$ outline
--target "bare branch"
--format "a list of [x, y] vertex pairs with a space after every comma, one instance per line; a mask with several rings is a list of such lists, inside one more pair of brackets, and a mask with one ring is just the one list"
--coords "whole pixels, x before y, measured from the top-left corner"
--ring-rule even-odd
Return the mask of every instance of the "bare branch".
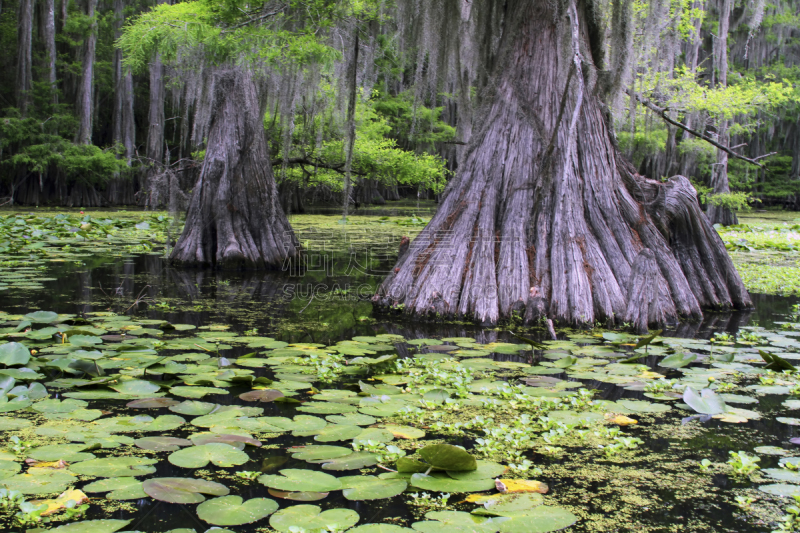
[[[667, 115], [668, 108], [664, 108], [657, 106], [637, 93], [634, 98], [647, 108], [655, 112], [664, 120], [670, 124], [679, 128], [707, 142], [721, 150], [727, 153], [734, 158], [739, 159], [763, 169], [765, 166], [757, 161], [775, 154], [778, 152], [773, 152], [753, 158], [749, 158], [734, 152], [732, 148], [723, 145], [714, 140], [710, 137], [702, 133], [692, 129], [682, 123], [675, 120]], [[624, 91], [630, 96], [630, 91]]]

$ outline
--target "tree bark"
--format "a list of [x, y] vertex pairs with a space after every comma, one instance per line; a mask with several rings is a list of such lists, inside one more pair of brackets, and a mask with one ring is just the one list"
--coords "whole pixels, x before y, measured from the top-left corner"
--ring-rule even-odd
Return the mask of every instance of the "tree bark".
[[43, 0], [40, 5], [40, 33], [45, 49], [45, 65], [46, 78], [50, 86], [51, 93], [51, 103], [58, 104], [56, 62], [57, 55], [56, 48], [56, 43], [55, 0]]
[[298, 244], [280, 204], [264, 133], [256, 88], [250, 73], [240, 70], [219, 70], [212, 75], [212, 119], [208, 134], [208, 142], [203, 166], [191, 199], [184, 230], [171, 255], [172, 262], [190, 266], [211, 266], [217, 268], [258, 269], [280, 267], [284, 261], [298, 256]]
[[17, 105], [22, 116], [27, 116], [32, 96], [32, 45], [33, 23], [33, 6], [34, 0], [21, 0], [18, 7], [17, 60], [15, 95]]
[[[79, 121], [79, 127], [74, 141], [79, 144], [91, 144], [94, 95], [94, 68], [97, 39], [97, 25], [95, 20], [91, 26], [85, 41], [82, 62], [82, 73], [77, 97], [76, 108]], [[90, 18], [94, 19], [97, 0], [86, 0], [86, 15]]]
[[700, 318], [703, 308], [751, 307], [751, 301], [721, 241], [700, 209], [693, 189], [686, 178], [677, 175], [664, 183], [640, 177], [618, 153], [593, 81], [594, 67], [584, 3], [556, 13], [555, 3], [519, 1], [509, 7], [509, 25], [501, 41], [486, 110], [476, 125], [463, 165], [439, 210], [376, 292], [374, 302], [391, 308], [402, 304], [406, 314], [470, 318], [489, 325], [525, 308], [529, 322], [547, 317], [564, 324], [629, 323], [637, 329], [675, 321], [680, 317]]
[[[729, 0], [720, 0], [719, 33], [715, 42], [715, 68], [718, 78], [718, 86], [724, 88], [727, 84], [728, 63], [727, 42], [729, 30], [729, 22], [733, 1]], [[711, 181], [712, 195], [725, 194], [730, 193], [728, 174], [728, 152], [717, 149], [717, 162], [713, 167]], [[730, 208], [709, 203], [707, 210], [708, 217], [712, 224], [730, 225], [738, 222], [735, 214]], [[728, 121], [723, 119], [718, 126], [718, 141], [725, 146], [729, 146]]]
[[[133, 81], [131, 70], [123, 68], [123, 62], [122, 51], [117, 48], [114, 53], [113, 65], [114, 77], [114, 107], [112, 131], [112, 143], [121, 145], [124, 149], [123, 156], [129, 166], [134, 152], [135, 135]], [[115, 39], [119, 39], [124, 21], [124, 0], [114, 0], [114, 13], [115, 17], [114, 28]]]

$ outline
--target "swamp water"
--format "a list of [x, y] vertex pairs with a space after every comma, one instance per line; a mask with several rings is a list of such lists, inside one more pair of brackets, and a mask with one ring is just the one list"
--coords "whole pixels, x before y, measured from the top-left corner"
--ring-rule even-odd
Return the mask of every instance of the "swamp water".
[[415, 219], [354, 217], [345, 229], [331, 216], [294, 217], [293, 224], [310, 255], [309, 268], [265, 273], [233, 273], [171, 269], [163, 259], [163, 243], [175, 230], [165, 216], [128, 213], [90, 217], [24, 216], [2, 218], [0, 249], [0, 412], [0, 485], [22, 494], [0, 493], [0, 531], [47, 529], [73, 533], [204, 531], [215, 526], [233, 531], [484, 532], [606, 531], [771, 531], [777, 529], [800, 486], [800, 448], [791, 442], [800, 423], [800, 376], [767, 370], [758, 350], [780, 356], [775, 365], [800, 360], [800, 319], [791, 315], [795, 299], [754, 294], [755, 312], [708, 316], [703, 324], [682, 324], [653, 339], [610, 330], [560, 330], [558, 341], [544, 341], [536, 330], [411, 322], [401, 316], [376, 315], [366, 299], [393, 263], [399, 239], [424, 227]]

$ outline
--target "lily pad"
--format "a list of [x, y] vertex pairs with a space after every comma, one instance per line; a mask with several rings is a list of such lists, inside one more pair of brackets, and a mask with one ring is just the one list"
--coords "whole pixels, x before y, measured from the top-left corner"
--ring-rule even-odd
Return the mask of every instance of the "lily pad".
[[670, 406], [666, 404], [654, 403], [637, 400], [629, 400], [623, 399], [616, 402], [619, 405], [632, 412], [641, 413], [663, 413], [671, 410]]
[[137, 408], [141, 409], [152, 408], [158, 408], [171, 407], [179, 404], [179, 402], [168, 398], [146, 398], [144, 399], [132, 401], [125, 405], [130, 408]]
[[268, 493], [273, 496], [281, 499], [285, 499], [293, 501], [318, 501], [323, 499], [330, 494], [327, 492], [294, 492], [280, 491], [270, 488], [269, 487]]
[[133, 520], [102, 519], [104, 520], [87, 520], [63, 525], [48, 531], [60, 533], [113, 533], [128, 525]]
[[477, 469], [477, 462], [475, 458], [465, 450], [460, 447], [448, 444], [435, 444], [424, 447], [419, 451], [419, 455], [429, 464], [437, 468], [450, 471], [469, 471]]
[[338, 446], [316, 445], [307, 446], [292, 448], [289, 451], [293, 453], [292, 458], [311, 462], [314, 461], [325, 461], [336, 458], [352, 455], [353, 449]]
[[284, 491], [328, 492], [341, 489], [342, 485], [338, 478], [325, 473], [307, 470], [297, 469], [285, 469], [280, 471], [280, 475], [263, 475], [258, 478], [259, 482], [268, 487]]
[[135, 445], [140, 448], [148, 450], [159, 451], [175, 451], [183, 447], [193, 445], [192, 441], [184, 439], [169, 437], [146, 437], [135, 440]]
[[438, 512], [429, 512], [425, 516], [429, 521], [416, 522], [412, 524], [413, 529], [421, 533], [496, 533], [499, 529], [500, 524], [510, 519], [503, 517], [488, 517], [476, 516], [469, 513], [456, 511], [440, 511]]
[[158, 460], [139, 457], [111, 457], [84, 461], [70, 465], [70, 470], [75, 473], [82, 475], [111, 478], [122, 477], [130, 477], [153, 474], [157, 469], [149, 465], [157, 464]]
[[20, 343], [14, 342], [4, 344], [0, 345], [0, 364], [7, 366], [15, 366], [26, 365], [30, 360], [30, 353], [27, 347]]
[[143, 488], [144, 492], [154, 499], [171, 503], [200, 503], [206, 500], [203, 494], [218, 496], [223, 496], [229, 493], [228, 488], [218, 483], [200, 479], [192, 478], [157, 478], [146, 480], [143, 484]]
[[360, 518], [358, 512], [348, 509], [330, 509], [323, 512], [320, 507], [313, 505], [297, 505], [280, 510], [271, 516], [269, 523], [271, 527], [282, 533], [290, 533], [292, 527], [300, 530], [313, 531], [334, 526], [339, 530], [346, 530], [356, 524]]
[[249, 460], [249, 456], [244, 452], [228, 444], [220, 443], [211, 443], [203, 445], [188, 447], [172, 453], [168, 458], [169, 462], [177, 466], [185, 468], [202, 468], [211, 463], [217, 466], [226, 467], [230, 467], [243, 464]]
[[390, 498], [400, 494], [407, 488], [407, 482], [402, 479], [383, 479], [376, 477], [359, 475], [357, 476], [347, 476], [339, 478], [342, 484], [342, 488], [344, 497], [349, 500], [358, 501]]
[[131, 477], [121, 477], [119, 478], [112, 478], [102, 479], [89, 484], [83, 487], [82, 490], [88, 493], [101, 492], [108, 492], [105, 499], [114, 500], [126, 500], [148, 498], [147, 494], [143, 490], [143, 482]]
[[796, 495], [800, 495], [800, 485], [780, 484], [772, 484], [768, 485], [762, 485], [757, 488], [764, 492], [775, 495], [785, 497], [790, 497]]
[[686, 387], [683, 397], [684, 402], [697, 412], [701, 414], [713, 415], [725, 413], [729, 409], [723, 400], [711, 389], [702, 389], [699, 394], [691, 387]]
[[347, 413], [342, 415], [330, 415], [325, 418], [330, 424], [367, 426], [373, 424], [377, 421], [374, 417], [358, 413]]
[[245, 393], [239, 395], [239, 398], [245, 401], [252, 402], [272, 402], [279, 398], [284, 397], [284, 393], [278, 390], [270, 389], [266, 389], [264, 390], [255, 390]]
[[228, 495], [205, 501], [197, 507], [197, 513], [200, 519], [214, 525], [227, 526], [249, 524], [262, 519], [278, 510], [279, 506], [275, 501], [267, 498], [255, 498], [245, 501], [240, 496]]
[[410, 485], [425, 490], [451, 493], [487, 491], [496, 489], [494, 479], [460, 480], [455, 479], [445, 474], [432, 474], [427, 476], [422, 473], [414, 473], [410, 479]]
[[325, 460], [309, 461], [316, 463], [321, 463], [323, 470], [341, 471], [359, 469], [375, 465], [378, 463], [378, 455], [364, 451], [352, 453], [346, 456]]

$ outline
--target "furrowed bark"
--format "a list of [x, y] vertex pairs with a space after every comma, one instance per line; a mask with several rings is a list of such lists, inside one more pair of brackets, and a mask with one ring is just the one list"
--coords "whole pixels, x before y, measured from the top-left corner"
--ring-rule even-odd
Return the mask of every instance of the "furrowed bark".
[[43, 0], [40, 6], [40, 34], [45, 46], [45, 66], [46, 78], [50, 86], [52, 93], [52, 103], [56, 105], [58, 101], [57, 88], [56, 59], [57, 55], [56, 48], [55, 5], [55, 0]]
[[[93, 23], [85, 40], [82, 61], [82, 72], [76, 104], [76, 109], [79, 120], [79, 127], [74, 141], [79, 144], [91, 144], [94, 94], [94, 71], [95, 53], [97, 41], [97, 22]], [[86, 15], [94, 19], [97, 0], [85, 0], [86, 6]]]
[[32, 44], [33, 22], [33, 8], [34, 0], [21, 0], [18, 7], [17, 60], [15, 95], [18, 107], [22, 116], [27, 115], [32, 95]]
[[238, 70], [221, 70], [214, 73], [212, 79], [212, 120], [208, 133], [208, 142], [203, 166], [192, 196], [183, 232], [171, 255], [172, 262], [188, 266], [243, 269], [279, 268], [284, 262], [298, 255], [299, 246], [280, 204], [264, 133], [256, 88], [250, 73]]
[[638, 175], [616, 150], [600, 98], [592, 81], [594, 71], [583, 3], [557, 13], [549, 2], [518, 2], [508, 20], [515, 21], [504, 35], [486, 111], [479, 119], [458, 173], [437, 213], [379, 288], [373, 300], [384, 307], [402, 306], [407, 314], [446, 317], [467, 317], [482, 323], [494, 323], [516, 312], [530, 321], [549, 318], [563, 324], [632, 322], [637, 329], [677, 321], [679, 317], [701, 318], [701, 307], [744, 308], [752, 304], [722, 242], [700, 209], [693, 189], [686, 178], [678, 176], [663, 184]]

